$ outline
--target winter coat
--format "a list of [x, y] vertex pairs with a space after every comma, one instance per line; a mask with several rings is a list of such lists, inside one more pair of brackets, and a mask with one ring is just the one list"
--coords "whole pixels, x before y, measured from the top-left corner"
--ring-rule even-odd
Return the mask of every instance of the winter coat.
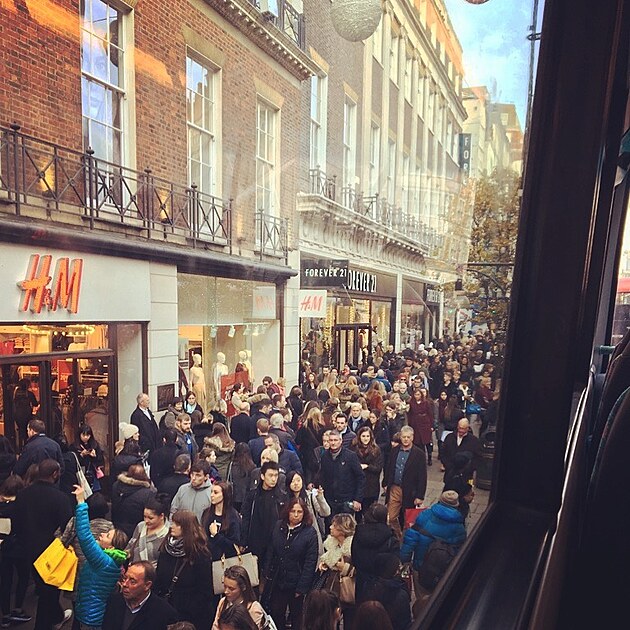
[[[213, 600], [212, 564], [209, 554], [198, 557], [192, 564], [184, 557], [180, 558], [172, 556], [165, 549], [160, 552], [157, 565], [154, 589], [159, 596], [165, 597], [171, 589], [171, 596], [167, 601], [177, 610], [180, 621], [189, 621], [193, 623], [197, 630], [209, 630], [212, 624]], [[175, 572], [184, 564], [174, 585], [172, 582]]]
[[442, 451], [442, 461], [447, 471], [453, 468], [453, 461], [456, 454], [461, 453], [469, 453], [471, 458], [469, 464], [463, 472], [468, 475], [468, 478], [472, 478], [474, 472], [477, 468], [481, 459], [481, 454], [482, 448], [480, 440], [469, 431], [464, 437], [459, 445], [457, 443], [457, 432], [455, 431], [448, 435], [444, 441]]
[[170, 516], [179, 510], [187, 510], [191, 511], [196, 515], [198, 520], [200, 520], [205, 509], [210, 506], [211, 502], [210, 500], [212, 484], [208, 478], [199, 488], [194, 488], [191, 483], [187, 483], [181, 486], [177, 492], [171, 504]]
[[331, 515], [331, 508], [327, 502], [324, 494], [316, 494], [311, 491], [307, 491], [305, 501], [312, 518], [313, 526], [316, 531], [318, 542], [318, 552], [320, 555], [324, 552], [323, 545], [323, 538], [326, 534], [325, 519]]
[[[225, 528], [223, 516], [216, 517], [212, 515], [212, 508], [207, 508], [204, 512], [200, 521], [207, 538], [208, 547], [212, 560], [219, 560], [222, 556], [229, 557], [234, 557], [236, 554], [235, 545], [240, 545], [241, 537], [241, 518], [238, 512], [234, 508], [230, 508], [229, 519], [229, 525]], [[210, 524], [215, 521], [221, 525], [217, 534], [212, 536], [209, 529]]]
[[7, 453], [0, 453], [0, 485], [11, 475], [16, 464], [17, 459], [15, 454], [6, 452]]
[[25, 551], [19, 541], [16, 529], [15, 514], [15, 500], [5, 501], [0, 502], [0, 521], [1, 525], [0, 540], [0, 553], [3, 558], [24, 558]]
[[[133, 616], [133, 621], [127, 630], [167, 630], [168, 626], [178, 621], [178, 614], [172, 606], [152, 592], [140, 611]], [[104, 618], [101, 626], [102, 630], [119, 630], [123, 627], [123, 623], [127, 609], [127, 605], [121, 593], [116, 590], [109, 598]]]
[[274, 521], [277, 521], [287, 501], [287, 496], [279, 482], [274, 489], [267, 491], [263, 490], [262, 483], [258, 485], [257, 489], [250, 491], [247, 496], [244, 502], [241, 510], [242, 518], [241, 543], [244, 546], [248, 546], [253, 553], [261, 558], [261, 553], [263, 553], [268, 546], [270, 536], [273, 530], [267, 531], [262, 531], [251, 527], [256, 509], [259, 503], [262, 492], [271, 492], [275, 505]]
[[357, 600], [357, 604], [367, 601], [377, 601], [381, 603], [385, 609], [390, 619], [394, 630], [408, 630], [411, 625], [411, 597], [406, 583], [400, 578], [377, 578], [371, 582], [362, 595], [362, 600]]
[[114, 457], [111, 468], [110, 473], [111, 478], [117, 479], [120, 474], [126, 473], [131, 465], [142, 464], [142, 459], [140, 456], [124, 454], [119, 454]]
[[344, 561], [344, 566], [340, 573], [347, 576], [352, 566], [351, 557], [351, 551], [353, 536], [351, 535], [345, 538], [343, 544], [340, 544], [338, 540], [331, 535], [329, 535], [324, 542], [324, 553], [320, 555], [318, 564], [324, 564], [330, 569], [336, 571], [340, 570], [336, 566], [339, 561]]
[[121, 529], [126, 533], [128, 537], [131, 537], [137, 524], [144, 519], [144, 508], [148, 500], [155, 495], [156, 491], [148, 481], [137, 480], [122, 472], [112, 487], [112, 520], [117, 528]]
[[90, 528], [87, 503], [81, 503], [76, 506], [76, 518], [75, 525], [78, 539], [86, 561], [82, 568], [78, 578], [77, 597], [75, 604], [75, 617], [81, 623], [90, 626], [98, 626], [102, 624], [108, 598], [113, 591], [121, 575], [121, 567], [126, 558], [126, 552], [116, 549], [102, 549], [95, 539]]
[[360, 449], [356, 446], [355, 451], [359, 460], [360, 464], [366, 464], [367, 468], [363, 469], [364, 474], [366, 479], [365, 484], [364, 497], [371, 498], [378, 498], [380, 493], [380, 476], [383, 469], [383, 456], [379, 447], [376, 445], [375, 452], [371, 451], [362, 456]]
[[251, 471], [247, 472], [241, 468], [239, 464], [235, 462], [233, 462], [230, 472], [231, 476], [230, 480], [233, 487], [233, 503], [238, 505], [239, 507], [245, 499], [246, 495], [250, 488], [250, 475]]
[[180, 487], [190, 482], [190, 479], [188, 475], [184, 473], [177, 473], [173, 472], [173, 473], [161, 479], [161, 480], [158, 486], [158, 492], [168, 494], [169, 503], [172, 502]]
[[215, 449], [216, 455], [217, 457], [215, 465], [219, 472], [221, 479], [227, 479], [229, 471], [234, 455], [235, 443], [233, 442], [226, 446], [224, 446], [221, 440], [218, 436], [205, 439], [204, 444]]
[[433, 406], [431, 401], [427, 399], [417, 401], [412, 397], [409, 403], [409, 410], [407, 415], [408, 423], [414, 430], [414, 434], [413, 443], [417, 446], [422, 447], [427, 444], [431, 443], [432, 439], [433, 417]]
[[334, 460], [330, 450], [326, 450], [322, 455], [320, 466], [320, 480], [326, 496], [329, 503], [340, 503], [356, 501], [360, 503], [364, 498], [365, 476], [355, 453], [343, 447]]
[[365, 424], [372, 429], [376, 443], [380, 449], [383, 456], [385, 456], [391, 449], [391, 438], [387, 421], [385, 420], [379, 419], [373, 428], [369, 422]]
[[[426, 455], [424, 449], [421, 449], [416, 446], [412, 446], [411, 451], [403, 472], [402, 481], [402, 510], [414, 507], [414, 499], [424, 499], [427, 485]], [[394, 482], [395, 476], [396, 461], [401, 448], [399, 445], [392, 450], [388, 460], [388, 466], [383, 479], [383, 485], [387, 487], [387, 491], [386, 504], [389, 500], [389, 494], [391, 486]]]
[[403, 562], [408, 562], [413, 558], [414, 569], [418, 570], [422, 564], [425, 555], [433, 539], [416, 530], [421, 528], [450, 544], [459, 545], [463, 543], [466, 537], [466, 533], [463, 516], [457, 508], [444, 505], [436, 502], [430, 509], [422, 511], [417, 518], [414, 527], [409, 527], [404, 534], [400, 555]]
[[297, 431], [296, 438], [296, 443], [299, 447], [300, 458], [308, 481], [313, 480], [319, 469], [319, 462], [315, 454], [315, 449], [321, 445], [321, 431], [316, 432], [308, 426], [303, 426]]
[[177, 444], [165, 444], [165, 445], [150, 453], [149, 458], [151, 482], [157, 487], [162, 479], [174, 472], [174, 462], [177, 456], [183, 452]]
[[169, 532], [169, 526], [167, 522], [157, 531], [147, 536], [147, 527], [145, 522], [141, 520], [136, 527], [131, 538], [129, 540], [126, 550], [129, 555], [130, 562], [147, 561], [156, 566], [161, 544]]
[[252, 459], [257, 466], [262, 465], [260, 460], [261, 454], [265, 447], [265, 439], [268, 435], [261, 435], [249, 440], [248, 444], [251, 452]]
[[194, 426], [192, 430], [199, 450], [203, 449], [205, 438], [211, 438], [213, 430], [213, 425], [209, 422], [200, 422]]
[[198, 456], [199, 450], [196, 437], [193, 433], [184, 433], [177, 430], [177, 439], [176, 443], [181, 453], [189, 455], [192, 463], [196, 462]]
[[140, 436], [139, 439], [141, 453], [142, 452], [155, 450], [162, 445], [162, 440], [158, 426], [151, 411], [147, 410], [150, 417], [147, 416], [138, 405], [130, 417], [130, 423], [138, 427]]
[[243, 412], [242, 412], [232, 417], [230, 425], [230, 434], [232, 439], [237, 443], [248, 442], [250, 438], [251, 426], [251, 419], [249, 415]]
[[312, 526], [303, 524], [290, 531], [286, 522], [282, 520], [277, 523], [273, 531], [270, 545], [267, 550], [264, 574], [268, 580], [273, 580], [271, 584], [272, 589], [278, 588], [285, 591], [290, 591], [304, 595], [309, 592], [315, 576], [318, 554], [318, 548], [316, 532]]
[[279, 462], [278, 462], [281, 472], [288, 476], [290, 472], [295, 471], [299, 473], [303, 478], [304, 476], [302, 464], [297, 454], [288, 448], [283, 448], [279, 455]]
[[53, 440], [42, 434], [38, 434], [28, 439], [13, 470], [14, 473], [23, 477], [28, 469], [33, 464], [38, 464], [44, 460], [50, 458], [56, 460], [60, 465], [63, 474], [65, 464], [64, 463], [60, 446]]

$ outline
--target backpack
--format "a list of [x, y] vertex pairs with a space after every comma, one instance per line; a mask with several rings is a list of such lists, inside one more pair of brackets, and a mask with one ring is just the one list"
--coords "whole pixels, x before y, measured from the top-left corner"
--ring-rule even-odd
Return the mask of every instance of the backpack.
[[436, 586], [445, 573], [458, 551], [459, 545], [450, 544], [425, 530], [414, 525], [413, 528], [423, 535], [433, 539], [426, 552], [422, 563], [418, 571], [418, 579], [421, 586], [428, 591], [433, 591]]

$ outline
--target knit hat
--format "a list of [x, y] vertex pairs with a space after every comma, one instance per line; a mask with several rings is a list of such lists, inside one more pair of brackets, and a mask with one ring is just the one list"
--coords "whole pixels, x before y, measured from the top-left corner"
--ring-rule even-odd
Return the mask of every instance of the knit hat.
[[138, 427], [132, 424], [125, 422], [120, 422], [119, 425], [119, 433], [122, 439], [126, 440], [130, 438], [139, 433]]
[[442, 493], [440, 497], [439, 502], [443, 505], [450, 507], [457, 508], [459, 507], [459, 496], [457, 492], [453, 490], [447, 490]]

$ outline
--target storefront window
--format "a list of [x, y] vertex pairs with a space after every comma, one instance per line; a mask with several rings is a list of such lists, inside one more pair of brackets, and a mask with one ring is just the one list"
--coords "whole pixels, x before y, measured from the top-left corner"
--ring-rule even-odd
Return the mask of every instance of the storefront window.
[[277, 318], [276, 299], [276, 288], [274, 284], [185, 274], [178, 274], [178, 305], [179, 339], [178, 350], [180, 374], [179, 392], [182, 396], [189, 389], [197, 393], [197, 401], [205, 411], [212, 409], [235, 382], [241, 382], [252, 390], [259, 384], [264, 376], [278, 377], [280, 364], [280, 323]]

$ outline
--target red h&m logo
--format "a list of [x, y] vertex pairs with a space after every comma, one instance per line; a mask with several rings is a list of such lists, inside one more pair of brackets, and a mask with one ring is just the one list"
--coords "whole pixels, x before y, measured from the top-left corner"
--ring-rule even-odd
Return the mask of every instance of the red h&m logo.
[[[17, 283], [23, 294], [19, 310], [26, 312], [29, 308], [34, 313], [40, 313], [45, 305], [51, 311], [56, 311], [59, 305], [72, 313], [77, 313], [78, 308], [83, 266], [83, 259], [74, 259], [70, 266], [70, 259], [66, 257], [58, 259], [54, 276], [49, 276], [52, 260], [52, 255], [46, 255], [32, 254], [29, 264], [26, 279]], [[48, 286], [52, 280], [52, 287]]]

